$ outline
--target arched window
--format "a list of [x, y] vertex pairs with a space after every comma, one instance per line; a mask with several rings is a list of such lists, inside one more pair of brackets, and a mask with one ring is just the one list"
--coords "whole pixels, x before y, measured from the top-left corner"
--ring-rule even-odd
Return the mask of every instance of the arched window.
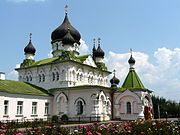
[[80, 81], [83, 81], [83, 75], [81, 73], [80, 77]]
[[92, 76], [91, 79], [91, 84], [95, 83], [94, 82], [93, 80], [94, 80]]
[[52, 76], [52, 81], [55, 81], [55, 73], [53, 71]]
[[131, 103], [129, 102], [127, 102], [127, 114], [131, 114]]
[[59, 74], [60, 73], [56, 72], [56, 79], [58, 82], [59, 78]]
[[39, 73], [39, 82], [41, 82], [41, 75]]
[[83, 114], [83, 105], [82, 101], [78, 101], [77, 104], [77, 113], [78, 115]]
[[67, 111], [68, 99], [65, 93], [63, 92], [62, 92], [57, 96], [56, 100], [57, 104], [57, 114], [59, 115], [63, 114], [67, 114]]
[[29, 81], [32, 81], [32, 76], [30, 74], [29, 79]]
[[45, 80], [45, 76], [46, 75], [42, 74], [42, 79], [43, 83]]
[[77, 77], [77, 81], [80, 81], [80, 74], [78, 72], [76, 79]]

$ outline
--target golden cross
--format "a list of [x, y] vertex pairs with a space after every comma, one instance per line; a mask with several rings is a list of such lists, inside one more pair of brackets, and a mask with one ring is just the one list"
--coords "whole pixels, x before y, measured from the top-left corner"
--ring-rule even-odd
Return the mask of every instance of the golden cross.
[[32, 33], [29, 34], [30, 40], [31, 42], [32, 39]]
[[100, 40], [102, 39], [98, 38], [98, 46], [100, 46]]
[[116, 70], [114, 68], [113, 73], [115, 77], [115, 74]]
[[131, 56], [132, 54], [132, 48], [130, 48]]
[[65, 5], [65, 12], [67, 15], [68, 11], [68, 5]]

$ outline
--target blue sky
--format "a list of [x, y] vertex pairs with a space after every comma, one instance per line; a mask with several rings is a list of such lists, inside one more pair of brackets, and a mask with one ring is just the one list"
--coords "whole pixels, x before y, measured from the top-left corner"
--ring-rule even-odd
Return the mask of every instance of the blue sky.
[[102, 47], [106, 53], [105, 61], [111, 71], [115, 68], [117, 71], [117, 75], [120, 79], [122, 84], [129, 68], [127, 61], [129, 57], [129, 48], [133, 48], [134, 53], [133, 53], [136, 60], [136, 70], [145, 86], [150, 89], [154, 90], [156, 95], [164, 96], [165, 98], [179, 101], [180, 97], [180, 79], [179, 75], [180, 71], [180, 0], [0, 0], [0, 59], [1, 63], [0, 70], [7, 74], [7, 79], [14, 79], [18, 76], [13, 70], [17, 64], [20, 64], [24, 58], [24, 54], [23, 50], [29, 40], [29, 33], [33, 32], [33, 43], [37, 50], [35, 59], [39, 60], [47, 58], [51, 49], [50, 38], [51, 32], [62, 23], [65, 14], [64, 7], [67, 3], [69, 7], [68, 15], [72, 25], [80, 31], [84, 44], [82, 50], [85, 53], [91, 53], [93, 38], [101, 38]]

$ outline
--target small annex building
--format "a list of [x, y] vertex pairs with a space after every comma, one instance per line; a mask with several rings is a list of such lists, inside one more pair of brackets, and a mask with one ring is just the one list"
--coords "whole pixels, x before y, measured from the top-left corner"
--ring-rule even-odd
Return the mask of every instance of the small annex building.
[[81, 35], [70, 23], [67, 12], [66, 13], [63, 23], [52, 32], [51, 37], [52, 53], [53, 57], [39, 61], [35, 61], [34, 57], [36, 52], [36, 50], [32, 43], [31, 34], [30, 35], [30, 39], [28, 45], [24, 48], [25, 58], [21, 64], [20, 68], [15, 69], [18, 73], [18, 81], [7, 80], [3, 79], [5, 74], [1, 73], [0, 88], [0, 109], [0, 120], [28, 119], [43, 118], [47, 118], [53, 115], [61, 115], [65, 114], [69, 117], [99, 117], [99, 120], [121, 119], [123, 120], [150, 119], [152, 116], [152, 102], [151, 97], [152, 91], [146, 89], [137, 74], [134, 67], [135, 61], [131, 53], [129, 61], [128, 59], [129, 66], [129, 72], [122, 86], [118, 88], [119, 80], [115, 75], [115, 71], [113, 77], [110, 81], [111, 85], [110, 87], [108, 77], [111, 73], [107, 68], [103, 61], [105, 54], [101, 46], [100, 40], [99, 38], [97, 47], [94, 39], [92, 54], [81, 56], [79, 52]]

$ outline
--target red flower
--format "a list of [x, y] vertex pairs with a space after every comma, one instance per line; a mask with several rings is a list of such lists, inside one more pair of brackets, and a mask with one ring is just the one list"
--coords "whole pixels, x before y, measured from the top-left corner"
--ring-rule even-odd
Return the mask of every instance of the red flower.
[[86, 132], [86, 135], [92, 135], [94, 134], [90, 131]]

